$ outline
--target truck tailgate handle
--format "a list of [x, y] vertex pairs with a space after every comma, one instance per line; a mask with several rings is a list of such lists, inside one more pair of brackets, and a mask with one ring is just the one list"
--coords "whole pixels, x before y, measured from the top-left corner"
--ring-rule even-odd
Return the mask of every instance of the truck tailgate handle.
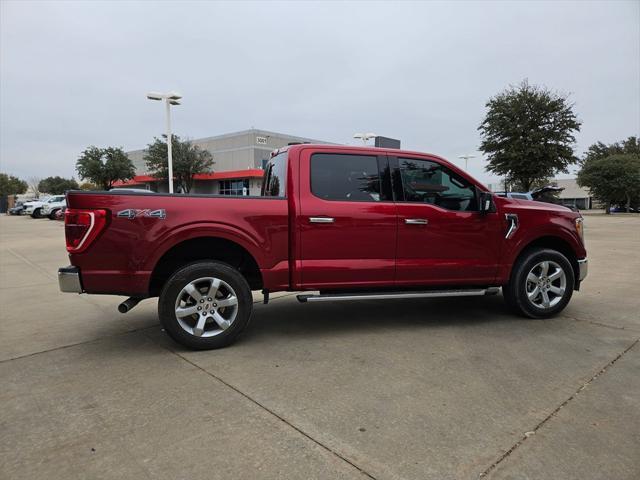
[[331, 217], [309, 217], [310, 224], [311, 223], [334, 223], [335, 219]]
[[405, 220], [405, 224], [412, 225], [425, 225], [429, 224], [427, 219], [415, 218], [408, 218], [406, 219]]

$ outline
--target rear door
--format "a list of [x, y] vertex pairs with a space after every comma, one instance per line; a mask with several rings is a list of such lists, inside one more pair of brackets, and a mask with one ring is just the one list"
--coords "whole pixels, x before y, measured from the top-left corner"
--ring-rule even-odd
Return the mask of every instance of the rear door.
[[398, 285], [482, 285], [492, 284], [496, 277], [501, 239], [501, 224], [497, 213], [480, 213], [478, 208], [477, 187], [454, 170], [436, 160], [409, 156], [398, 158], [392, 157], [390, 161], [394, 172], [394, 188], [397, 195], [398, 221], [397, 268], [396, 281]]
[[357, 152], [346, 149], [318, 150], [306, 149], [301, 152], [300, 163], [300, 205], [299, 230], [301, 281], [304, 288], [313, 289], [389, 286], [393, 284], [395, 273], [395, 251], [397, 228], [396, 207], [392, 199], [390, 173], [386, 156], [375, 153]]

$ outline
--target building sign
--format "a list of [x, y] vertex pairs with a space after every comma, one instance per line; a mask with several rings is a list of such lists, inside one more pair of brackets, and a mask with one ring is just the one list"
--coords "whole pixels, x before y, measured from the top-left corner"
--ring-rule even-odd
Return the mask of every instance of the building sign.
[[257, 136], [256, 139], [256, 143], [259, 145], [266, 145], [267, 143], [267, 137], [261, 136]]

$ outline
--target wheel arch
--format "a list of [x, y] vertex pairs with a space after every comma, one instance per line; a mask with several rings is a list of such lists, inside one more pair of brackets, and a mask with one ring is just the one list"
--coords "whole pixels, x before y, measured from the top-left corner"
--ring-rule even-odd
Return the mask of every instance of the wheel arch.
[[223, 237], [215, 236], [199, 236], [184, 240], [174, 245], [164, 252], [156, 262], [152, 271], [149, 282], [149, 296], [157, 296], [168, 278], [179, 268], [185, 264], [200, 260], [216, 260], [227, 264], [235, 268], [244, 276], [252, 290], [262, 289], [263, 281], [259, 266], [253, 255], [244, 247], [238, 243]]
[[509, 274], [510, 279], [514, 269], [513, 268], [520, 258], [532, 250], [537, 249], [549, 249], [557, 251], [563, 254], [569, 261], [573, 270], [575, 281], [574, 289], [578, 287], [579, 269], [578, 258], [576, 253], [570, 242], [559, 236], [553, 235], [545, 235], [532, 240], [522, 246], [515, 256]]

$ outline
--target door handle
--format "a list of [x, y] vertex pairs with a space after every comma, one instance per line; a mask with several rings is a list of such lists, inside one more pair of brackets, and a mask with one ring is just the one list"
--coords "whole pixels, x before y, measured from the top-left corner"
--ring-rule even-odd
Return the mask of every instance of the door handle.
[[335, 219], [331, 217], [309, 217], [310, 224], [311, 223], [334, 223]]
[[413, 218], [408, 218], [406, 219], [405, 220], [405, 224], [412, 225], [425, 225], [429, 224], [427, 219]]

